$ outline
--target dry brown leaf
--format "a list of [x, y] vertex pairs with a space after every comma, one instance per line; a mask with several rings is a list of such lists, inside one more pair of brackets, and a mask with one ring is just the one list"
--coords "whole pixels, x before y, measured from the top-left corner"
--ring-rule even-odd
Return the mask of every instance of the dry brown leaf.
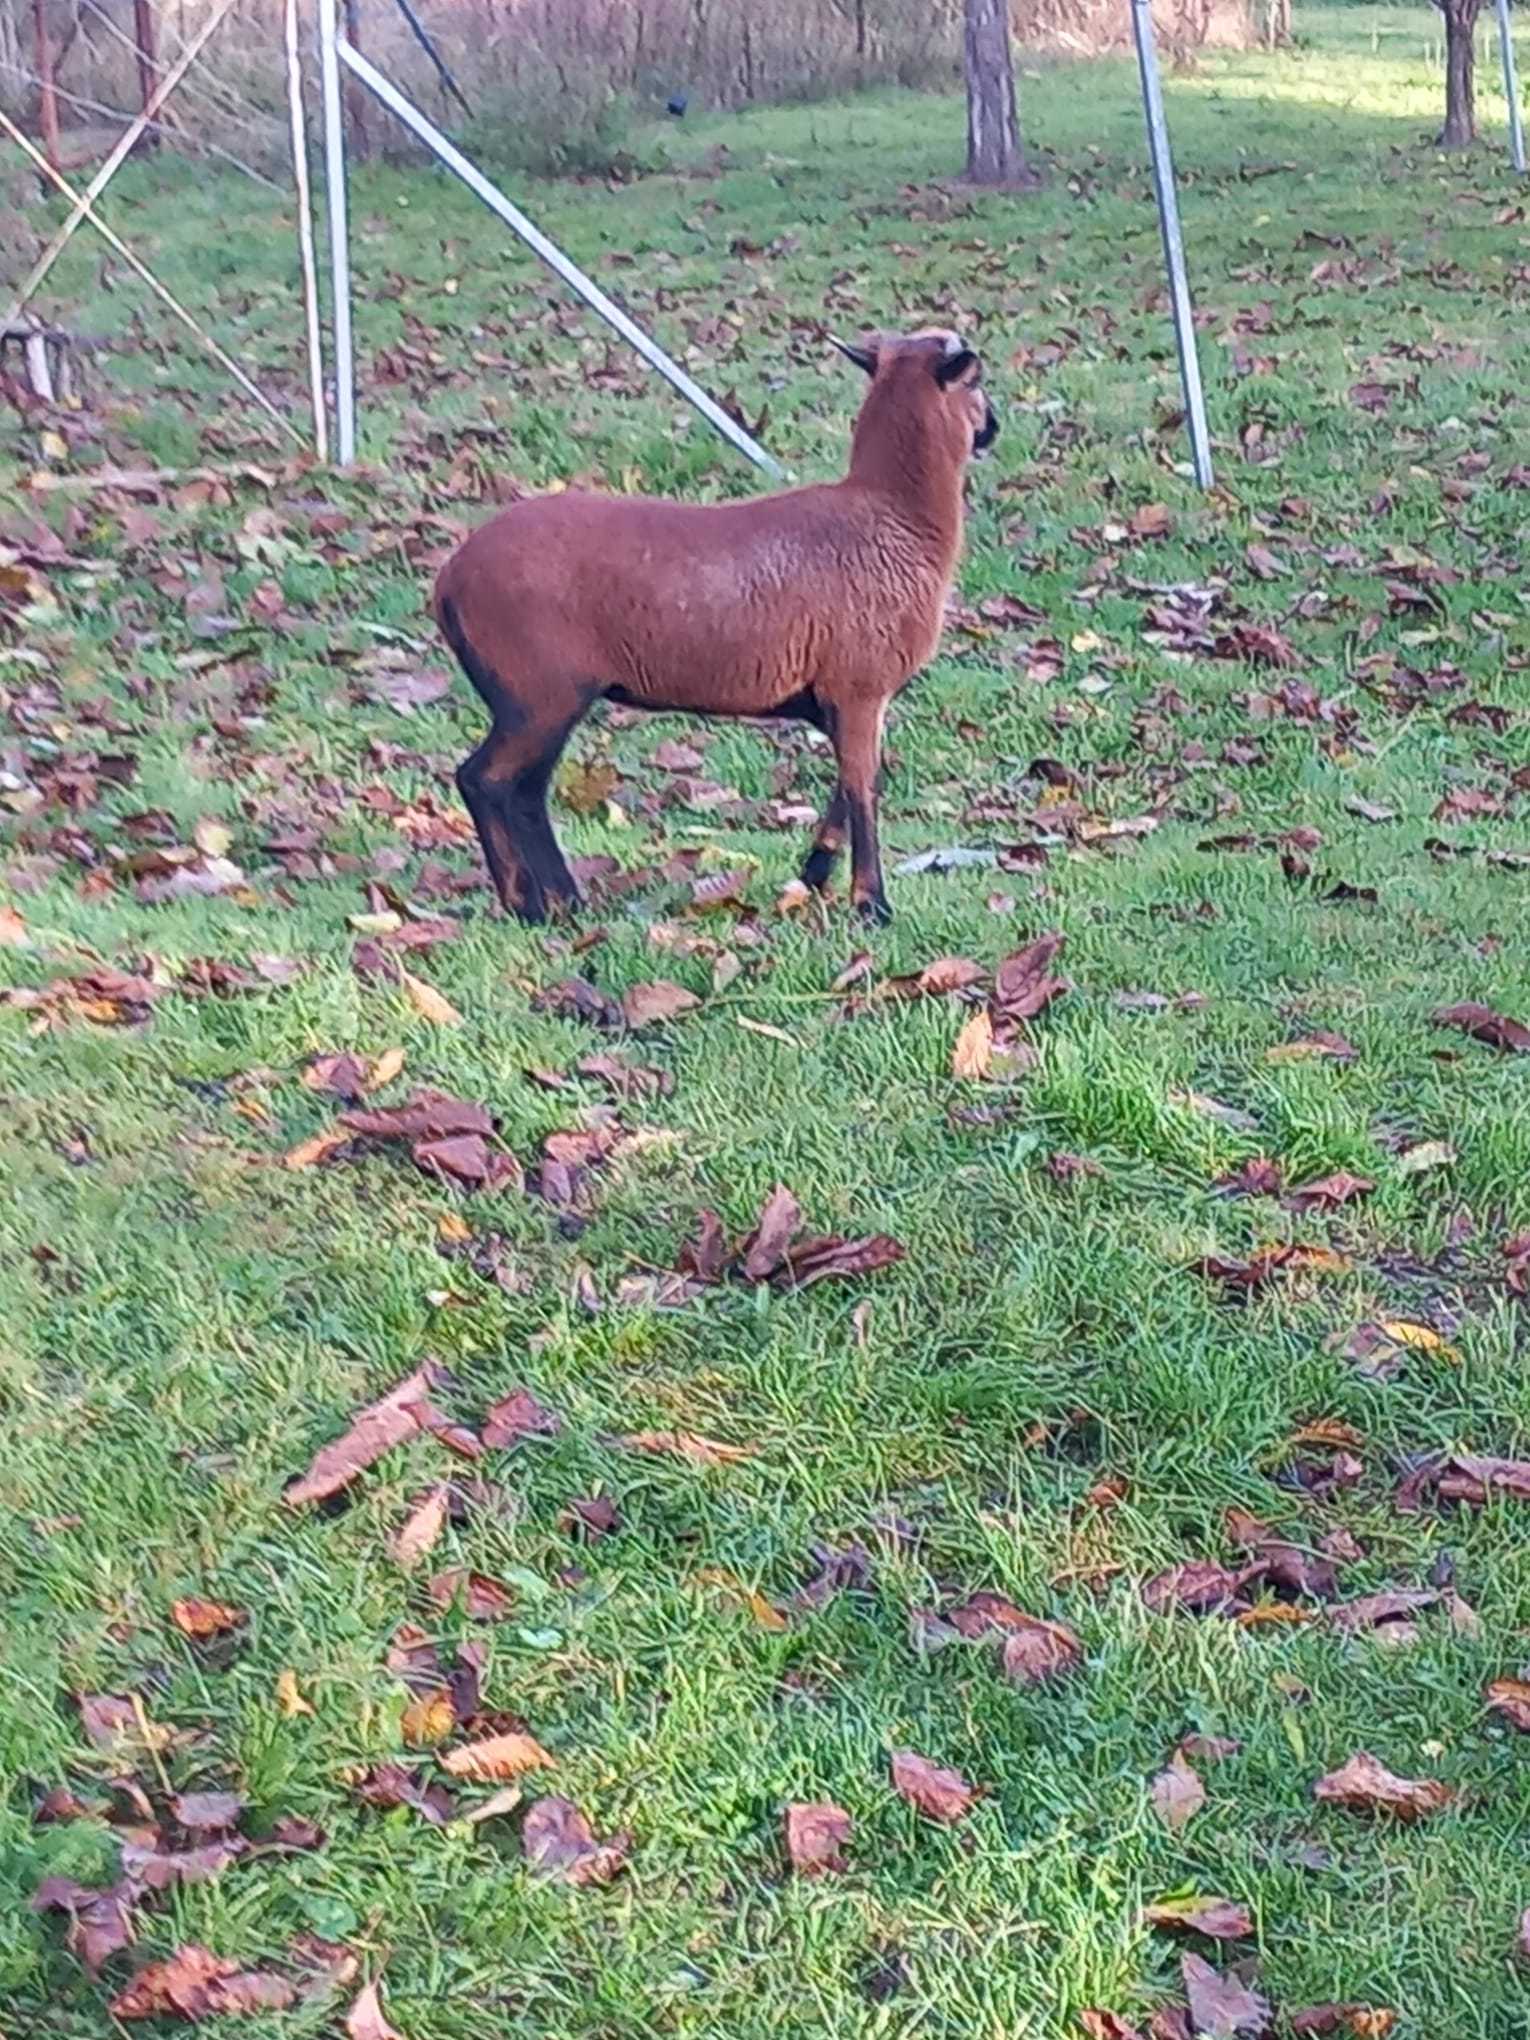
[[414, 1507], [391, 1541], [390, 1553], [396, 1563], [406, 1568], [412, 1568], [433, 1548], [446, 1524], [451, 1494], [445, 1485], [437, 1485], [429, 1490]]
[[50, 1876], [40, 1883], [29, 1902], [35, 1912], [58, 1910], [69, 1914], [67, 1945], [94, 1975], [109, 1957], [134, 1943], [134, 1927], [131, 1907], [136, 1894], [127, 1881], [105, 1889], [85, 1887], [64, 1876]]
[[476, 1825], [487, 1820], [510, 1813], [520, 1806], [522, 1795], [516, 1786], [503, 1786], [485, 1800], [464, 1812], [458, 1817], [463, 1824]]
[[552, 1875], [560, 1875], [574, 1885], [603, 1884], [611, 1881], [624, 1866], [631, 1848], [631, 1837], [622, 1832], [605, 1843], [598, 1843], [584, 1815], [570, 1801], [555, 1796], [536, 1800], [528, 1810], [522, 1828], [522, 1845], [531, 1868]]
[[399, 979], [411, 1003], [422, 1018], [436, 1026], [454, 1026], [462, 1024], [463, 1016], [438, 989], [400, 966]]
[[893, 1752], [890, 1761], [892, 1782], [895, 1790], [920, 1813], [934, 1821], [950, 1825], [963, 1819], [978, 1796], [978, 1791], [956, 1770], [940, 1766], [911, 1750], [904, 1749]]
[[626, 1434], [620, 1441], [626, 1448], [653, 1454], [677, 1456], [702, 1466], [719, 1466], [738, 1463], [751, 1457], [755, 1448], [751, 1446], [740, 1446], [714, 1440], [693, 1432], [677, 1430], [655, 1430]]
[[298, 1171], [314, 1167], [347, 1143], [352, 1136], [341, 1126], [330, 1126], [297, 1144], [283, 1156], [283, 1166], [290, 1170]]
[[404, 1709], [400, 1723], [401, 1736], [406, 1745], [413, 1748], [433, 1747], [441, 1743], [455, 1730], [457, 1723], [456, 1711], [450, 1691], [444, 1687], [418, 1696]]
[[523, 1387], [517, 1387], [496, 1401], [485, 1414], [482, 1427], [483, 1444], [490, 1449], [506, 1449], [527, 1438], [551, 1438], [561, 1434], [564, 1422], [557, 1413], [540, 1402], [531, 1391]]
[[745, 1279], [755, 1282], [765, 1280], [776, 1271], [801, 1223], [800, 1205], [791, 1192], [782, 1185], [777, 1185], [767, 1198], [756, 1226], [741, 1248], [741, 1267]]
[[243, 1626], [247, 1619], [247, 1611], [221, 1603], [196, 1597], [188, 1597], [172, 1602], [170, 1613], [175, 1626], [190, 1639], [205, 1639], [228, 1633]]
[[556, 1760], [535, 1738], [525, 1733], [506, 1731], [444, 1753], [439, 1760], [444, 1768], [454, 1776], [484, 1782], [515, 1780], [531, 1770], [556, 1768]]
[[1506, 1676], [1492, 1680], [1486, 1688], [1486, 1705], [1517, 1731], [1530, 1734], [1530, 1679]]
[[1463, 1002], [1436, 1009], [1431, 1016], [1433, 1025], [1458, 1029], [1499, 1050], [1523, 1053], [1530, 1052], [1530, 1027], [1479, 1003]]
[[1294, 2040], [1305, 2040], [1305, 2036], [1343, 2035], [1353, 2040], [1386, 2040], [1396, 2026], [1398, 2015], [1394, 2010], [1355, 2002], [1316, 2004], [1287, 2014], [1287, 2023]]
[[1436, 1812], [1455, 1799], [1454, 1790], [1440, 1781], [1429, 1779], [1409, 1779], [1398, 1776], [1367, 1751], [1354, 1754], [1341, 1768], [1318, 1779], [1312, 1789], [1316, 1799], [1358, 1812], [1389, 1813], [1407, 1822]]
[[348, 2011], [345, 2022], [345, 2030], [349, 2040], [405, 2040], [389, 2020], [382, 2009], [379, 1983], [373, 1982], [361, 1991]]
[[953, 1076], [959, 1079], [975, 1081], [985, 1078], [991, 1069], [994, 1040], [994, 1030], [991, 1016], [986, 1009], [980, 1009], [969, 1016], [960, 1029], [952, 1051], [951, 1067]]
[[1181, 1750], [1176, 1750], [1165, 1768], [1154, 1777], [1150, 1788], [1152, 1803], [1159, 1818], [1171, 1832], [1179, 1832], [1204, 1806], [1208, 1797], [1203, 1783]]
[[621, 1011], [629, 1028], [638, 1029], [653, 1024], [674, 1019], [699, 1007], [701, 1002], [697, 995], [670, 981], [661, 980], [634, 984], [621, 998]]
[[174, 2017], [193, 2022], [212, 2015], [282, 2009], [296, 2003], [297, 1987], [288, 1979], [261, 1971], [241, 1971], [235, 1963], [193, 1943], [178, 1948], [170, 1957], [143, 1967], [111, 2001], [111, 2013], [120, 2020]]
[[1144, 1908], [1143, 1917], [1149, 1924], [1177, 1931], [1193, 1931], [1215, 1940], [1242, 1939], [1253, 1935], [1253, 1921], [1248, 1909], [1241, 1903], [1220, 1895], [1197, 1895], [1166, 1900]]
[[1082, 1660], [1082, 1648], [1076, 1635], [1065, 1625], [1046, 1621], [1016, 1610], [1019, 1619], [1008, 1621], [1002, 1656], [1004, 1675], [1015, 1685], [1028, 1686], [1048, 1682], [1076, 1669]]
[[279, 1671], [275, 1685], [275, 1695], [280, 1713], [287, 1719], [305, 1715], [313, 1715], [315, 1711], [312, 1705], [301, 1693], [295, 1671], [288, 1666]]
[[515, 1596], [499, 1582], [480, 1572], [458, 1567], [439, 1572], [428, 1584], [429, 1599], [439, 1608], [448, 1611], [459, 1600], [463, 1611], [470, 1619], [493, 1622], [506, 1619], [516, 1607]]
[[1182, 1959], [1181, 1968], [1193, 2032], [1209, 2040], [1257, 2040], [1269, 2031], [1272, 2014], [1269, 2002], [1230, 1973], [1219, 1973], [1199, 1956], [1187, 1953]]
[[415, 1434], [420, 1425], [414, 1410], [428, 1401], [429, 1391], [440, 1381], [440, 1369], [428, 1361], [396, 1385], [385, 1397], [361, 1411], [344, 1434], [317, 1453], [306, 1472], [288, 1484], [282, 1496], [288, 1507], [299, 1507], [336, 1493], [389, 1450]]
[[807, 1877], [841, 1873], [847, 1868], [842, 1849], [850, 1840], [853, 1829], [852, 1816], [832, 1802], [790, 1803], [785, 1810], [784, 1823], [788, 1857], [796, 1874]]

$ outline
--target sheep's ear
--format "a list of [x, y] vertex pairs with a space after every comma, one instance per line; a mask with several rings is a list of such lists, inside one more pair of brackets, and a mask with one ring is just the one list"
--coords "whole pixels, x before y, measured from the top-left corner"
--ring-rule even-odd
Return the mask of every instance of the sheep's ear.
[[878, 356], [875, 348], [861, 345], [853, 345], [829, 333], [829, 342], [850, 361], [869, 375], [875, 375], [878, 363]]
[[935, 366], [935, 374], [937, 381], [942, 388], [970, 379], [980, 366], [978, 356], [970, 349], [960, 348], [955, 352], [942, 358]]

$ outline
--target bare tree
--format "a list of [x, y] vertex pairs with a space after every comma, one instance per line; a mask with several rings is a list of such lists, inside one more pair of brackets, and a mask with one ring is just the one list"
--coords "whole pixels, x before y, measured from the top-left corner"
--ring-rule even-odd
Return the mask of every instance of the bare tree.
[[966, 176], [970, 182], [988, 187], [1035, 183], [1036, 176], [1022, 149], [1012, 55], [1008, 0], [965, 0], [964, 56], [967, 104], [968, 142]]
[[1467, 148], [1476, 141], [1475, 110], [1475, 31], [1481, 0], [1436, 0], [1444, 19], [1446, 48], [1446, 108], [1444, 125], [1438, 138], [1441, 148]]

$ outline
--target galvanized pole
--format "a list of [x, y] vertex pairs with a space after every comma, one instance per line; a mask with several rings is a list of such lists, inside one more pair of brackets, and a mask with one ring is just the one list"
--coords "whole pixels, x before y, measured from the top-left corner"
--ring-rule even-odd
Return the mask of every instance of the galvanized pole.
[[1517, 173], [1524, 174], [1527, 168], [1523, 124], [1517, 80], [1516, 62], [1512, 34], [1510, 0], [1497, 0], [1497, 19], [1505, 92], [1508, 105], [1512, 164]]
[[[777, 480], [786, 478], [783, 468], [579, 268], [493, 185], [384, 75], [340, 37], [334, 45], [340, 60], [454, 173], [703, 416], [753, 464]], [[329, 17], [336, 0], [328, 0], [324, 12]]]
[[321, 77], [332, 294], [333, 360], [337, 463], [344, 468], [354, 463], [356, 434], [354, 363], [345, 147], [337, 49], [339, 45], [337, 10], [341, 0], [319, 0]]
[[1132, 0], [1132, 17], [1152, 167], [1170, 295], [1187, 420], [1196, 477], [1201, 488], [1209, 490], [1215, 483], [1174, 177], [1149, 0]]

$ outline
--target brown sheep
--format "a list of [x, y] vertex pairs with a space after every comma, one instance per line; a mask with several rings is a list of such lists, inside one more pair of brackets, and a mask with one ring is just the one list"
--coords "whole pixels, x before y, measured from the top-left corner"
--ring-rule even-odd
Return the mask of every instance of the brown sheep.
[[528, 922], [578, 903], [578, 891], [552, 833], [547, 787], [570, 732], [596, 700], [706, 716], [799, 719], [827, 733], [835, 749], [839, 777], [801, 876], [815, 890], [825, 888], [849, 827], [853, 902], [865, 918], [889, 919], [881, 871], [876, 809], [887, 704], [934, 654], [962, 542], [964, 466], [997, 435], [977, 356], [947, 332], [833, 343], [872, 379], [852, 433], [849, 472], [842, 481], [709, 506], [571, 492], [523, 499], [471, 534], [439, 571], [433, 603], [441, 631], [494, 718], [491, 733], [456, 773], [502, 904]]

